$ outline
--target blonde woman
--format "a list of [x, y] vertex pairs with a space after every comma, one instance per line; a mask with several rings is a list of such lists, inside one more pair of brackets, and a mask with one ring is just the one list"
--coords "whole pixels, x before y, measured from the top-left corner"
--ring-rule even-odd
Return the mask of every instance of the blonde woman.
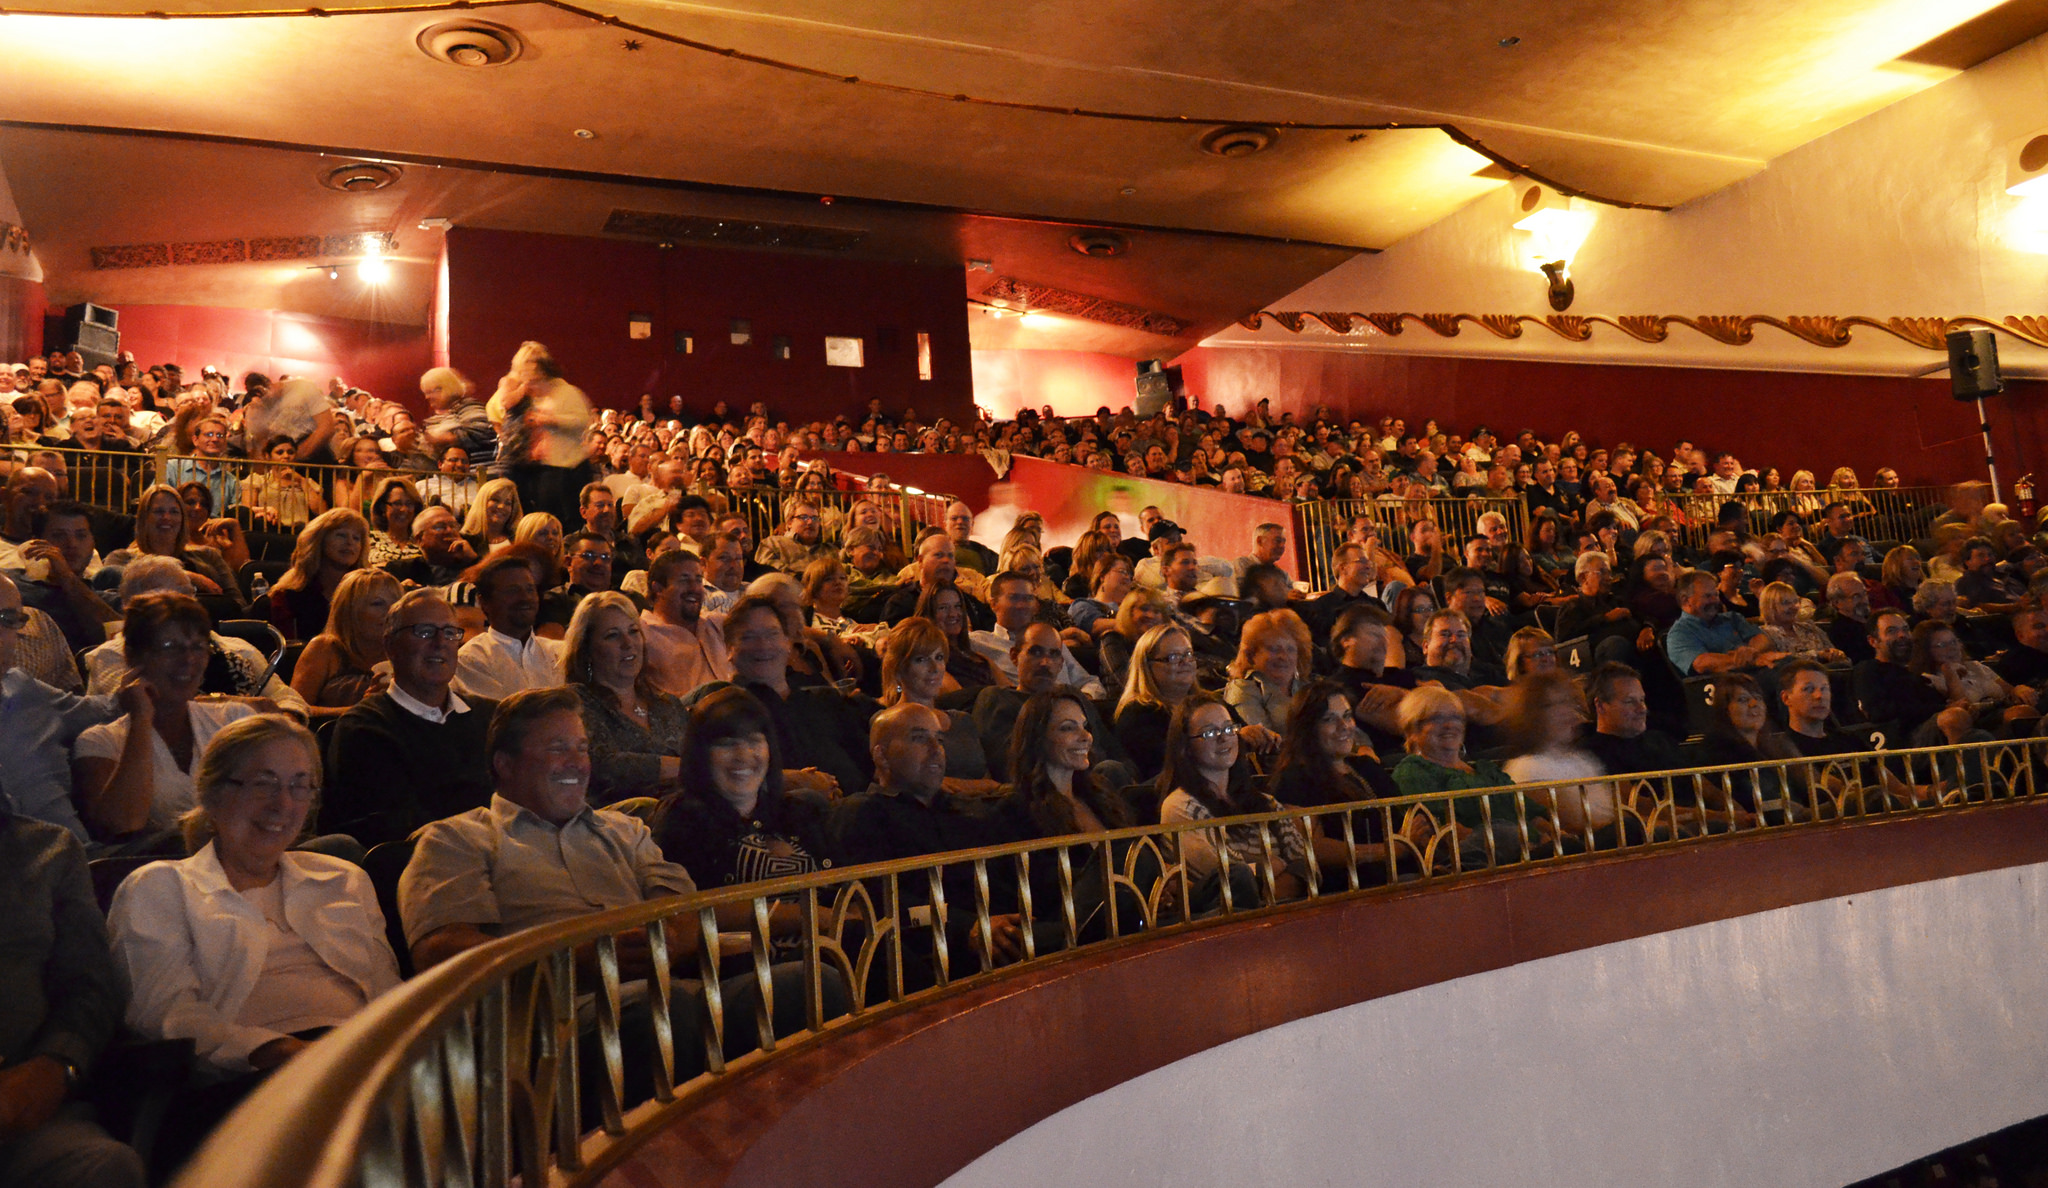
[[224, 595], [240, 602], [240, 594], [233, 575], [218, 548], [193, 544], [190, 538], [190, 526], [186, 508], [176, 489], [166, 484], [156, 484], [145, 489], [137, 501], [134, 516], [135, 544], [106, 556], [106, 565], [120, 567], [143, 555], [165, 556], [178, 561], [191, 575], [199, 594]]
[[[1005, 547], [1000, 553], [997, 572], [1014, 572], [1030, 579], [1034, 595], [1044, 604], [1063, 606], [1067, 600], [1045, 575], [1041, 550], [1034, 544], [1021, 541]], [[1079, 642], [1086, 643], [1085, 633]]]
[[469, 506], [462, 528], [463, 535], [479, 558], [513, 543], [513, 537], [524, 514], [516, 485], [510, 479], [496, 478], [483, 483]]
[[1171, 622], [1152, 627], [1141, 636], [1132, 652], [1125, 685], [1112, 726], [1131, 758], [1140, 781], [1157, 777], [1165, 760], [1164, 740], [1174, 712], [1196, 689], [1197, 658], [1189, 632]]
[[552, 514], [538, 511], [528, 513], [520, 519], [513, 534], [513, 544], [532, 545], [540, 551], [548, 568], [546, 575], [536, 574], [543, 595], [563, 581], [562, 546], [564, 534], [561, 522]]
[[325, 628], [332, 598], [346, 574], [363, 568], [367, 550], [368, 523], [359, 512], [339, 506], [317, 516], [299, 534], [289, 570], [278, 579], [271, 591], [269, 619], [290, 640], [310, 640]]
[[1284, 609], [1257, 614], [1243, 625], [1238, 655], [1229, 666], [1230, 681], [1223, 693], [1223, 699], [1245, 725], [1244, 740], [1249, 749], [1260, 752], [1276, 751], [1289, 728], [1293, 700], [1311, 676], [1312, 640], [1307, 626], [1294, 611]]
[[562, 516], [572, 515], [589, 469], [584, 434], [594, 417], [586, 394], [565, 380], [562, 369], [545, 344], [529, 340], [517, 348], [509, 369], [485, 408], [500, 425], [500, 459], [519, 488], [525, 505]]
[[1801, 620], [1800, 613], [1803, 601], [1791, 585], [1783, 582], [1772, 582], [1761, 591], [1759, 598], [1760, 625], [1764, 634], [1770, 638], [1771, 650], [1791, 656], [1807, 656], [1823, 664], [1845, 664], [1848, 658], [1835, 647], [1825, 632], [1813, 623]]
[[1786, 506], [1801, 513], [1805, 517], [1812, 517], [1828, 502], [1817, 490], [1814, 472], [1806, 469], [1797, 469], [1791, 475], [1788, 487], [1790, 498]]
[[1101, 679], [1106, 689], [1122, 689], [1127, 683], [1128, 670], [1136, 644], [1148, 630], [1171, 620], [1171, 606], [1161, 591], [1149, 587], [1133, 586], [1124, 594], [1112, 616], [1113, 628], [1099, 635], [1097, 640]]
[[359, 569], [344, 576], [333, 596], [326, 626], [306, 647], [292, 673], [291, 687], [305, 699], [311, 719], [316, 722], [337, 717], [368, 695], [383, 689], [389, 682], [389, 665], [385, 644], [387, 615], [402, 591], [397, 579], [381, 569]]
[[886, 708], [906, 701], [933, 709], [945, 717], [949, 726], [942, 740], [946, 756], [946, 773], [949, 780], [985, 781], [988, 791], [999, 785], [990, 779], [986, 754], [976, 725], [964, 711], [937, 709], [935, 700], [945, 689], [950, 648], [941, 629], [932, 620], [913, 616], [902, 621], [883, 638], [880, 644], [882, 703]]

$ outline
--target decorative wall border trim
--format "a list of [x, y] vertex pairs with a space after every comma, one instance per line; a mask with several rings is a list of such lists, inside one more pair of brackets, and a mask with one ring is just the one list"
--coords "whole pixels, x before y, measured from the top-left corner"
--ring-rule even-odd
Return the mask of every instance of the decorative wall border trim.
[[1772, 327], [1816, 347], [1836, 349], [1850, 345], [1856, 327], [1867, 327], [1928, 351], [1946, 351], [1945, 335], [1953, 328], [1985, 327], [2037, 346], [2048, 347], [2048, 315], [2011, 315], [1999, 320], [1980, 316], [1875, 318], [1859, 315], [1792, 315], [1782, 318], [1769, 315], [1544, 315], [1445, 313], [1380, 313], [1260, 310], [1239, 321], [1240, 326], [1257, 333], [1267, 319], [1298, 335], [1313, 320], [1339, 336], [1371, 328], [1389, 336], [1400, 336], [1411, 321], [1444, 338], [1458, 337], [1464, 323], [1475, 324], [1499, 339], [1521, 339], [1525, 324], [1535, 324], [1570, 342], [1590, 342], [1595, 324], [1610, 326], [1639, 341], [1656, 345], [1668, 341], [1672, 325], [1684, 326], [1727, 346], [1751, 345], [1758, 325]]
[[325, 236], [315, 235], [268, 237], [201, 242], [157, 243], [94, 247], [88, 248], [94, 270], [111, 270], [205, 264], [310, 260], [325, 257], [355, 257], [372, 251], [389, 252], [395, 247], [395, 236], [387, 232], [364, 232]]

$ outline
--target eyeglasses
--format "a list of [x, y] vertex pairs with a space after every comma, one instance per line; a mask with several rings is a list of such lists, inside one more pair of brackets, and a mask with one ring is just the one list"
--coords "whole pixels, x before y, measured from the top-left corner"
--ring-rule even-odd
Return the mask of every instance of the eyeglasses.
[[27, 626], [29, 622], [29, 616], [25, 610], [17, 609], [10, 610], [0, 610], [0, 629], [19, 631]]
[[459, 643], [463, 639], [464, 629], [457, 625], [440, 626], [428, 623], [402, 626], [399, 632], [421, 642], [430, 642], [437, 636], [448, 643]]
[[1232, 723], [1227, 725], [1215, 727], [1195, 733], [1191, 736], [1204, 741], [1213, 742], [1236, 737], [1242, 729], [1238, 724]]
[[199, 654], [207, 652], [210, 648], [210, 641], [203, 639], [193, 639], [185, 640], [167, 639], [156, 642], [149, 650], [153, 653], [160, 655]]
[[1173, 653], [1163, 653], [1152, 658], [1152, 662], [1176, 667], [1195, 663], [1195, 655], [1191, 650]]
[[612, 554], [605, 552], [578, 551], [573, 557], [589, 563], [609, 563], [612, 559]]
[[254, 792], [263, 797], [275, 797], [282, 793], [295, 802], [307, 802], [318, 790], [318, 785], [309, 778], [301, 777], [286, 783], [273, 776], [261, 776], [251, 779], [225, 779], [223, 783]]

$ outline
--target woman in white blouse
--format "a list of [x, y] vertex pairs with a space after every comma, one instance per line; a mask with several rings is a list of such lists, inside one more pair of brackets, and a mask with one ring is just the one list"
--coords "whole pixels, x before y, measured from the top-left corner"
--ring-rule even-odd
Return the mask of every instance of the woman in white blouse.
[[132, 674], [118, 689], [125, 716], [82, 732], [73, 744], [73, 790], [88, 827], [101, 838], [135, 834], [145, 830], [168, 834], [195, 803], [194, 765], [216, 733], [235, 720], [278, 707], [272, 702], [200, 694], [211, 656], [209, 616], [193, 596], [165, 591], [141, 595], [129, 601], [121, 635], [123, 656]]
[[199, 764], [197, 805], [184, 819], [187, 844], [199, 847], [188, 859], [153, 863], [131, 874], [117, 892], [108, 917], [114, 948], [134, 987], [126, 1022], [149, 1038], [190, 1038], [215, 1081], [276, 1067], [400, 980], [370, 879], [358, 866], [326, 855], [292, 850], [314, 805], [320, 770], [317, 745], [308, 730], [282, 715], [258, 715], [232, 724], [217, 735]]

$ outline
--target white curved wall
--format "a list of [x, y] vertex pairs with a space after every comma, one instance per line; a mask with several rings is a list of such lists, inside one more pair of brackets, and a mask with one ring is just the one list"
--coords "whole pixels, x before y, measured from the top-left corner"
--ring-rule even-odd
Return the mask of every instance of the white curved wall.
[[949, 1188], [1172, 1184], [1179, 1188], [1338, 1184], [1782, 1186], [1838, 1187], [2048, 1110], [2048, 864], [1901, 887], [1763, 913], [1550, 958], [1352, 1006], [1252, 1035], [1149, 1073], [1077, 1104], [1015, 1136], [948, 1180]]
[[[1666, 213], [1583, 205], [1596, 219], [1572, 266], [1578, 289], [1573, 314], [1930, 316], [2040, 314], [2048, 308], [2048, 203], [2008, 196], [2003, 149], [2010, 139], [2048, 130], [2048, 39], [2042, 37], [1785, 154], [1754, 176]], [[1527, 233], [1514, 231], [1513, 195], [1506, 186], [1375, 255], [1358, 256], [1266, 308], [1285, 310], [1548, 315], [1544, 282], [1526, 260]], [[1589, 344], [1567, 343], [1540, 327], [1509, 343], [1470, 325], [1451, 340], [1412, 324], [1396, 339], [1374, 332], [1341, 337], [1315, 326], [1295, 335], [1270, 323], [1258, 334], [1231, 327], [1206, 343], [1642, 364], [1912, 374], [1945, 360], [1865, 328], [1846, 349], [1815, 348], [1769, 328], [1758, 328], [1754, 344], [1732, 349], [1678, 326], [1665, 344], [1647, 345], [1600, 326]], [[2048, 353], [2005, 338], [2000, 352], [2013, 369], [2048, 375]]]

